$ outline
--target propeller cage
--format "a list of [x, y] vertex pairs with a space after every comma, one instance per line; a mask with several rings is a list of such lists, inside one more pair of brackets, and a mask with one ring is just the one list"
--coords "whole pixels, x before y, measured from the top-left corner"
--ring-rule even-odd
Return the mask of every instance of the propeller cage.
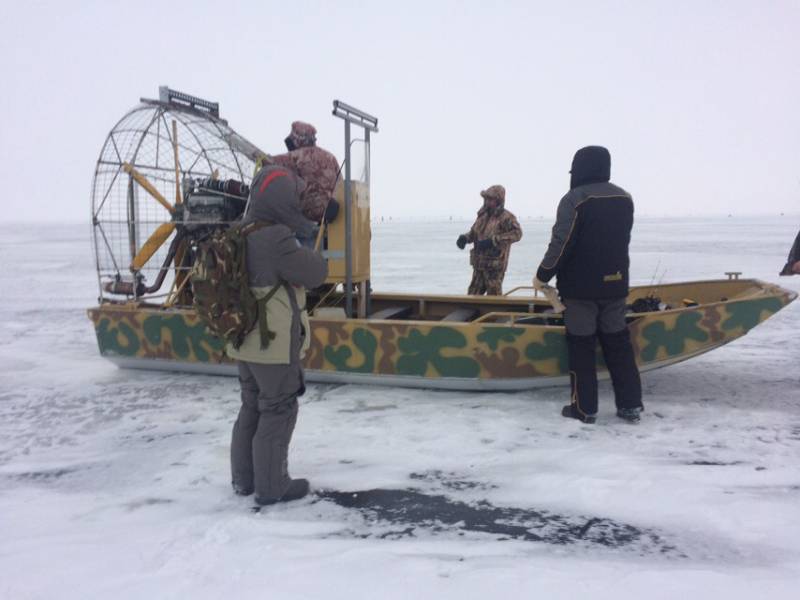
[[93, 236], [100, 298], [139, 297], [154, 293], [155, 285], [145, 285], [159, 278], [166, 265], [173, 265], [164, 283], [172, 285], [192, 266], [182, 259], [187, 253], [179, 247], [172, 258], [168, 254], [176, 236], [188, 233], [190, 238], [235, 220], [242, 214], [257, 160], [263, 153], [231, 128], [224, 119], [219, 118], [216, 104], [163, 88], [157, 101], [145, 99], [121, 118], [108, 134], [97, 161], [91, 193]]

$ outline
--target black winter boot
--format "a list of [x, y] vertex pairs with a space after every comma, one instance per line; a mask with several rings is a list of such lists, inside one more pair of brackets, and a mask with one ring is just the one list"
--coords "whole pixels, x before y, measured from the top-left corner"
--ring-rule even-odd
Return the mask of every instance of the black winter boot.
[[262, 498], [256, 495], [255, 499], [256, 503], [260, 505], [269, 505], [281, 502], [286, 502], [299, 499], [305, 497], [309, 492], [309, 480], [301, 478], [299, 479], [291, 479], [286, 491], [280, 498], [274, 499]]
[[571, 384], [571, 404], [562, 410], [562, 416], [576, 418], [587, 423], [594, 422], [598, 407], [598, 398], [596, 364], [596, 335], [580, 336], [566, 334]]
[[639, 423], [640, 419], [640, 413], [641, 409], [637, 408], [622, 408], [617, 410], [617, 416], [622, 419], [630, 423], [635, 424]]
[[254, 489], [251, 487], [245, 487], [233, 481], [232, 486], [234, 491], [236, 495], [243, 496], [248, 496], [254, 493]]
[[561, 413], [563, 417], [570, 418], [574, 418], [581, 421], [586, 424], [594, 424], [596, 420], [595, 416], [584, 415], [577, 411], [575, 405], [571, 404], [563, 407]]
[[640, 375], [635, 361], [635, 357], [628, 329], [613, 333], [600, 333], [599, 337], [605, 361], [612, 380], [618, 414], [623, 419], [619, 412], [628, 409], [636, 409], [636, 418], [638, 422], [638, 413], [643, 408]]

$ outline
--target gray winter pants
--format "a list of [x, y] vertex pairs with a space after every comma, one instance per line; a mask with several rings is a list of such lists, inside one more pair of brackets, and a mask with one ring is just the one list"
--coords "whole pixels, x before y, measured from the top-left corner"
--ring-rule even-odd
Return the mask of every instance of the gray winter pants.
[[562, 300], [565, 306], [564, 319], [566, 329], [569, 334], [579, 336], [595, 335], [598, 330], [603, 333], [614, 333], [626, 329], [626, 297], [616, 299], [604, 300], [586, 300], [566, 299]]
[[265, 500], [278, 500], [286, 491], [290, 482], [288, 471], [288, 449], [298, 414], [297, 389], [291, 393], [268, 393], [276, 388], [276, 381], [289, 367], [282, 365], [268, 365], [245, 362], [238, 363], [242, 402], [238, 416], [233, 428], [231, 451], [232, 482], [235, 489], [241, 493], [255, 492], [256, 496]]

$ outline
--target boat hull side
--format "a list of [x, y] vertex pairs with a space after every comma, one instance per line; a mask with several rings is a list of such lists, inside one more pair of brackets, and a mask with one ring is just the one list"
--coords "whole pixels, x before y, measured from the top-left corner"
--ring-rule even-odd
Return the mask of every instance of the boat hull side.
[[[305, 370], [306, 382], [325, 384], [352, 384], [432, 389], [456, 391], [521, 391], [530, 389], [569, 385], [569, 376], [505, 379], [473, 379], [453, 377], [435, 379], [411, 376], [391, 376], [358, 373]], [[190, 373], [217, 376], [238, 376], [238, 370], [234, 363], [211, 364], [207, 363], [191, 363], [165, 359], [109, 356], [109, 360], [120, 368]], [[641, 368], [642, 373], [674, 364], [696, 356], [696, 354], [647, 364]], [[597, 376], [601, 380], [608, 379], [608, 371], [600, 371]]]
[[[308, 381], [346, 383], [357, 382], [398, 386], [455, 389], [513, 390], [564, 384], [569, 381], [564, 327], [487, 323], [447, 323], [432, 321], [382, 321], [355, 319], [345, 321], [312, 319], [311, 346], [304, 360]], [[195, 313], [188, 309], [166, 309], [155, 306], [107, 304], [89, 310], [102, 355], [122, 366], [224, 374], [235, 373], [235, 365], [224, 355], [222, 343], [208, 332]], [[630, 323], [631, 337], [640, 370], [645, 371], [679, 362], [719, 347], [741, 336], [793, 300], [795, 295], [775, 286], [765, 285], [765, 292], [751, 297], [646, 315]], [[608, 376], [598, 347], [598, 370], [601, 378]]]

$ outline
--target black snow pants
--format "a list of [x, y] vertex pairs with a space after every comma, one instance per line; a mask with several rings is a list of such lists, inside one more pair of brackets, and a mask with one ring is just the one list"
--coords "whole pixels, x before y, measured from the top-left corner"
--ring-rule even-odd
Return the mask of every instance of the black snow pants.
[[606, 365], [611, 377], [617, 409], [643, 407], [640, 378], [630, 337], [625, 320], [626, 298], [605, 300], [587, 300], [563, 299], [566, 309], [564, 314], [571, 384], [571, 402], [580, 415], [591, 416], [597, 414], [598, 406], [596, 355], [596, 346], [599, 339]]

